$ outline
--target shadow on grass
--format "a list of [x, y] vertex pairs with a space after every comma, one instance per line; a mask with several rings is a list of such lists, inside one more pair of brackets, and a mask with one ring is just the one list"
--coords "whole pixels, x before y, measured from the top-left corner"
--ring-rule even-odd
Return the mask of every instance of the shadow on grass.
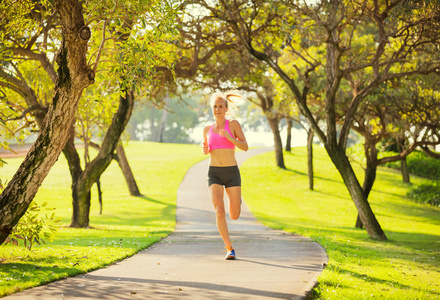
[[170, 206], [175, 208], [176, 206], [176, 205], [163, 202], [149, 197], [144, 195], [141, 195], [136, 197], [138, 198], [159, 204], [165, 205], [166, 206]]
[[[6, 296], [16, 292], [22, 291], [28, 288], [34, 287], [38, 281], [38, 285], [42, 285], [72, 276], [84, 273], [85, 271], [73, 266], [65, 267], [60, 267], [54, 264], [53, 266], [41, 266], [37, 265], [38, 261], [31, 263], [8, 263], [0, 264], [0, 274], [7, 274], [7, 276], [2, 278], [3, 280], [2, 284], [4, 288], [0, 294], [0, 297]], [[41, 262], [47, 263], [51, 263], [50, 257]]]
[[[361, 258], [365, 258], [378, 257], [382, 259], [394, 259], [398, 258], [410, 262], [414, 261], [414, 255], [424, 255], [423, 260], [434, 259], [440, 266], [440, 248], [438, 247], [440, 240], [440, 234], [411, 233], [388, 230], [384, 229], [389, 240], [385, 241], [378, 241], [370, 238], [365, 230], [352, 227], [334, 227], [321, 224], [318, 228], [312, 224], [308, 226], [303, 224], [299, 221], [294, 223], [291, 219], [285, 218], [278, 218], [276, 221], [277, 228], [285, 230], [295, 234], [303, 235], [317, 241], [329, 251], [336, 251], [348, 257], [353, 257], [356, 255]], [[274, 227], [270, 219], [266, 220], [262, 217], [262, 221], [268, 225]]]
[[[335, 183], [337, 183], [343, 185], [344, 183], [342, 181], [331, 179], [325, 177], [317, 176], [316, 175], [312, 178]], [[285, 171], [294, 173], [295, 174], [304, 176], [308, 176], [308, 174], [303, 172], [292, 169], [286, 168], [288, 169], [284, 169]]]
[[[381, 290], [385, 292], [389, 287], [403, 289], [401, 290], [413, 291], [420, 294], [424, 294], [424, 298], [429, 298], [429, 296], [439, 296], [439, 294], [435, 292], [427, 290], [428, 289], [423, 289], [409, 285], [398, 283], [392, 278], [390, 280], [382, 279], [369, 275], [365, 274], [361, 274], [357, 272], [350, 270], [342, 268], [337, 268], [336, 272], [342, 274], [348, 275], [349, 277], [353, 277], [368, 283], [371, 284], [379, 284], [384, 286], [384, 289]], [[326, 285], [338, 287], [336, 286], [344, 286], [340, 282], [336, 283], [332, 282], [325, 282]], [[356, 289], [355, 287], [351, 286], [345, 286], [345, 288]]]
[[120, 236], [103, 236], [90, 239], [90, 235], [86, 233], [80, 237], [76, 235], [71, 238], [65, 238], [57, 240], [50, 244], [52, 246], [63, 246], [86, 247], [96, 247], [94, 248], [103, 247], [110, 248], [114, 247], [118, 248], [137, 249], [144, 249], [160, 239], [160, 238], [168, 235], [173, 231], [169, 230], [159, 230], [157, 231], [150, 231], [150, 236], [135, 236], [129, 237], [125, 235], [124, 236], [122, 231]]
[[115, 226], [119, 225], [124, 226], [150, 226], [150, 224], [158, 223], [162, 223], [162, 219], [161, 216], [166, 216], [172, 218], [174, 218], [176, 208], [176, 204], [172, 204], [160, 201], [144, 195], [142, 195], [135, 198], [140, 199], [157, 204], [164, 206], [160, 209], [157, 209], [153, 211], [149, 211], [148, 209], [142, 210], [136, 209], [131, 209], [129, 200], [127, 200], [127, 204], [123, 207], [117, 213], [113, 212], [107, 215], [104, 209], [103, 214], [95, 217], [91, 223], [91, 227], [103, 225], [104, 226]]

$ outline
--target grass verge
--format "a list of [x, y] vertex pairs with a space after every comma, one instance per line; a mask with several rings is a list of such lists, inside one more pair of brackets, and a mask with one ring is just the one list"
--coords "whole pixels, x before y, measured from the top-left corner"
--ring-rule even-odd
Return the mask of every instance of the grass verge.
[[[163, 144], [144, 142], [131, 142], [124, 148], [141, 192], [145, 196], [137, 197], [130, 196], [121, 172], [116, 162], [112, 162], [100, 179], [103, 192], [103, 214], [99, 215], [99, 208], [96, 187], [92, 187], [92, 195], [90, 219], [91, 228], [85, 229], [68, 228], [72, 211], [70, 188], [71, 181], [66, 161], [62, 154], [39, 190], [35, 200], [39, 203], [48, 202], [48, 207], [56, 207], [55, 214], [62, 219], [62, 224], [52, 243], [45, 245], [37, 245], [30, 251], [23, 247], [4, 245], [0, 246], [0, 297], [28, 288], [70, 276], [82, 273], [108, 265], [132, 255], [160, 240], [172, 232], [175, 226], [175, 212], [178, 187], [190, 166], [207, 157], [201, 154], [200, 147], [193, 145]], [[6, 159], [7, 165], [0, 169], [0, 179], [11, 179], [23, 158]]]
[[[288, 170], [283, 170], [276, 167], [274, 153], [267, 153], [247, 160], [241, 167], [241, 172], [244, 179], [243, 196], [252, 213], [266, 226], [309, 237], [319, 242], [326, 250], [329, 256], [329, 263], [319, 278], [313, 293], [314, 298], [325, 299], [438, 299], [440, 295], [440, 209], [428, 205], [416, 203], [404, 196], [410, 185], [403, 183], [399, 172], [384, 168], [379, 168], [377, 178], [369, 198], [369, 202], [389, 240], [383, 243], [369, 238], [365, 230], [354, 228], [357, 212], [339, 174], [322, 148], [315, 147], [314, 152], [315, 190], [311, 192], [308, 188], [306, 148], [293, 148], [292, 153], [285, 153], [285, 159]], [[411, 182], [420, 184], [429, 180], [413, 177]], [[357, 178], [363, 178], [363, 170], [356, 165]]]

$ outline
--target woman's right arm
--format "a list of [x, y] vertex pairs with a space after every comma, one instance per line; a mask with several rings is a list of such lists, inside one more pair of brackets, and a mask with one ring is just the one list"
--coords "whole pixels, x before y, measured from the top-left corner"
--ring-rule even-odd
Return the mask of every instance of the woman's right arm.
[[202, 153], [207, 155], [208, 153], [209, 155], [209, 151], [207, 135], [210, 127], [209, 126], [205, 126], [203, 133], [203, 140]]

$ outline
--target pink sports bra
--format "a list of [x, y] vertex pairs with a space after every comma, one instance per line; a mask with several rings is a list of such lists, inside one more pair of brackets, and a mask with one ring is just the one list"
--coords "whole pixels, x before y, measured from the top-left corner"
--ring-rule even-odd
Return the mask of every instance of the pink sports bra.
[[[235, 145], [226, 138], [222, 137], [218, 134], [214, 133], [212, 129], [214, 125], [212, 125], [209, 130], [208, 135], [208, 145], [210, 150], [221, 149], [235, 149]], [[225, 124], [224, 129], [225, 130], [229, 132], [231, 136], [233, 136], [230, 130], [229, 125], [229, 120], [225, 120]]]

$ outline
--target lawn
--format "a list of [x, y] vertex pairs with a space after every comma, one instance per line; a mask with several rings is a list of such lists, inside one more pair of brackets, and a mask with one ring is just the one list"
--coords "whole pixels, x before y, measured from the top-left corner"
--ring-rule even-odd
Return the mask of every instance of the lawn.
[[[268, 153], [247, 160], [241, 167], [244, 200], [258, 219], [267, 226], [306, 236], [318, 241], [326, 250], [329, 256], [329, 262], [319, 279], [313, 294], [315, 298], [330, 299], [439, 299], [440, 292], [440, 209], [431, 206], [415, 203], [403, 196], [411, 184], [404, 184], [398, 172], [389, 169], [381, 168], [369, 199], [373, 209], [389, 240], [385, 243], [370, 239], [364, 230], [355, 229], [356, 210], [340, 177], [323, 149], [316, 147], [314, 160], [315, 166], [315, 191], [308, 190], [306, 148], [294, 148], [292, 153], [285, 153], [287, 171], [275, 167], [274, 153]], [[100, 216], [96, 190], [94, 186], [89, 229], [73, 229], [68, 227], [71, 214], [70, 178], [65, 159], [62, 155], [35, 197], [38, 204], [47, 201], [62, 221], [54, 242], [47, 245], [35, 246], [31, 252], [22, 247], [0, 246], [0, 296], [65, 277], [82, 273], [111, 264], [148, 247], [170, 233], [174, 227], [177, 189], [188, 168], [196, 162], [204, 158], [198, 146], [139, 142], [130, 142], [125, 148], [143, 197], [130, 197], [117, 163], [112, 163], [101, 179], [104, 199], [103, 214]], [[0, 170], [0, 178], [6, 179], [12, 176], [22, 159], [6, 159], [8, 164]], [[412, 177], [412, 183], [420, 183], [428, 180]], [[356, 170], [362, 179], [363, 173], [362, 168], [356, 164]]]
[[[74, 229], [68, 227], [72, 212], [69, 169], [63, 155], [59, 159], [42, 185], [35, 199], [40, 204], [48, 201], [48, 207], [56, 207], [55, 214], [61, 218], [61, 225], [52, 243], [35, 246], [30, 252], [26, 248], [7, 245], [0, 246], [0, 297], [34, 286], [106, 266], [134, 254], [160, 240], [172, 232], [175, 226], [175, 215], [177, 192], [178, 187], [189, 167], [207, 157], [201, 154], [200, 147], [193, 145], [162, 144], [146, 142], [131, 142], [124, 148], [143, 197], [133, 197], [129, 195], [124, 179], [117, 163], [113, 161], [101, 178], [103, 194], [103, 214], [100, 216], [96, 188], [92, 188], [90, 223], [91, 229]], [[0, 176], [2, 180], [11, 178], [23, 158], [5, 159], [8, 164], [0, 169]]]
[[[316, 147], [314, 151], [315, 188], [312, 192], [308, 188], [306, 149], [302, 147], [285, 154], [287, 170], [276, 168], [274, 153], [268, 153], [247, 160], [241, 167], [243, 179], [243, 197], [252, 212], [261, 222], [270, 227], [309, 237], [319, 242], [328, 251], [329, 263], [318, 280], [318, 284], [313, 291], [314, 298], [327, 299], [440, 299], [440, 209], [427, 205], [413, 202], [404, 196], [410, 185], [402, 182], [401, 175], [396, 171], [384, 168], [379, 169], [377, 179], [369, 198], [369, 202], [389, 240], [383, 243], [369, 238], [365, 230], [354, 228], [357, 212], [339, 174], [322, 148]], [[363, 178], [363, 170], [359, 165], [354, 164], [359, 178]], [[416, 183], [426, 182], [426, 179], [412, 177], [411, 182]]]

